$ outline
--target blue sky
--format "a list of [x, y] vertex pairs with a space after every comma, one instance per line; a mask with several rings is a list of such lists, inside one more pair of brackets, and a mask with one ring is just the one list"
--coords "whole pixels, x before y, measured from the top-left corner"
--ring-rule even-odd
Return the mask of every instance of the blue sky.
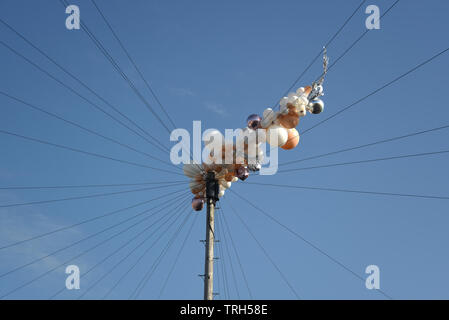
[[[99, 5], [177, 126], [191, 130], [193, 120], [201, 120], [204, 128], [244, 128], [246, 117], [274, 104], [361, 1], [132, 1], [97, 1]], [[377, 264], [381, 272], [381, 289], [395, 299], [448, 299], [448, 200], [417, 198], [279, 188], [238, 182], [231, 189], [262, 208], [332, 257], [363, 277], [366, 265]], [[299, 132], [308, 128], [448, 47], [445, 35], [449, 30], [447, 1], [400, 1], [381, 21], [381, 30], [371, 30], [329, 73], [325, 82], [325, 113], [308, 116], [300, 121]], [[233, 213], [230, 205], [237, 210], [301, 297], [307, 299], [383, 299], [381, 293], [365, 289], [364, 282], [288, 232], [228, 191], [220, 205], [228, 223], [254, 299], [292, 299], [296, 297]], [[449, 124], [449, 113], [446, 100], [449, 60], [446, 53], [403, 79], [304, 135], [296, 149], [279, 153], [281, 163]], [[168, 134], [82, 30], [65, 29], [66, 12], [58, 1], [4, 1], [0, 2], [0, 17], [168, 147], [172, 146]], [[188, 180], [184, 177], [80, 154], [1, 134], [0, 187], [113, 184]], [[448, 196], [447, 154], [300, 171], [272, 176], [251, 176], [247, 181], [252, 182], [384, 192]], [[169, 157], [112, 120], [1, 45], [0, 90], [140, 150], [168, 161]], [[0, 242], [2, 246], [181, 189], [189, 190], [186, 183], [170, 187], [87, 199], [0, 208]], [[0, 296], [86, 250], [129, 225], [120, 221], [155, 205], [177, 205], [172, 201], [178, 194], [43, 238], [0, 251], [1, 274], [115, 224], [121, 225], [30, 266], [0, 278]], [[44, 115], [0, 94], [0, 129], [108, 156], [170, 170], [168, 166]], [[204, 238], [204, 212], [194, 213], [138, 298], [157, 299], [194, 215], [198, 216], [190, 236], [161, 297], [167, 299], [201, 299], [204, 249], [199, 240]], [[75, 299], [145, 238], [145, 227], [153, 220], [147, 220], [70, 263], [81, 267], [81, 291], [63, 291], [57, 298]], [[448, 129], [288, 166], [295, 168], [443, 150], [448, 148]], [[80, 7], [82, 19], [163, 119], [167, 120], [90, 1], [71, 1]], [[143, 186], [0, 191], [0, 203], [4, 205], [144, 188]], [[0, 24], [0, 37], [4, 42], [106, 110], [107, 106], [61, 71], [4, 26]], [[125, 299], [132, 293], [177, 228], [182, 216], [108, 297]], [[376, 3], [383, 13], [394, 1], [379, 0], [366, 3], [327, 49], [331, 64], [365, 29], [365, 6]], [[64, 286], [66, 276], [62, 267], [6, 297], [46, 299]], [[101, 298], [152, 243], [147, 241], [83, 298]], [[232, 279], [231, 261], [238, 281], [243, 279], [235, 256], [228, 259], [225, 251], [216, 267], [226, 266], [230, 298], [250, 298], [241, 280], [237, 291]], [[142, 231], [144, 234], [86, 276], [82, 273]], [[310, 84], [322, 71], [317, 61], [296, 87]], [[223, 276], [219, 271], [216, 289], [221, 282], [220, 298], [226, 298]], [[221, 239], [224, 250], [232, 248], [229, 235]], [[183, 216], [189, 214], [190, 196], [181, 207]]]

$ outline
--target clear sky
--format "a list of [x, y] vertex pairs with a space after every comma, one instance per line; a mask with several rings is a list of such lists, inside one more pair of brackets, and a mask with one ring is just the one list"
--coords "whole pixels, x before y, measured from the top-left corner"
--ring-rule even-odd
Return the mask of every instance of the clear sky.
[[[233, 212], [231, 205], [246, 222], [255, 236], [302, 299], [384, 299], [381, 293], [365, 288], [365, 283], [347, 269], [364, 278], [367, 265], [379, 265], [381, 291], [396, 299], [448, 298], [449, 200], [272, 187], [261, 183], [448, 197], [448, 153], [279, 173], [274, 176], [252, 176], [245, 182], [234, 183], [231, 189], [302, 236], [309, 244], [299, 239], [229, 191], [220, 202], [217, 214], [225, 217], [254, 299], [295, 299], [295, 295]], [[139, 261], [107, 297], [126, 299], [134, 292], [186, 215], [192, 214], [142, 290], [138, 298], [202, 299], [202, 281], [197, 275], [203, 273], [205, 212], [190, 213], [190, 196], [182, 202], [176, 222], [166, 232], [163, 225], [156, 235], [131, 252], [154, 228], [146, 228], [162, 216], [172, 214], [181, 193], [169, 194], [189, 187], [185, 177], [45, 145], [0, 133], [0, 187], [123, 184], [169, 181], [184, 181], [168, 187], [75, 200], [18, 206], [7, 205], [154, 187], [154, 185], [26, 190], [0, 189], [0, 247], [157, 197], [165, 198], [0, 251], [0, 271], [1, 275], [98, 232], [105, 231], [35, 263], [0, 278], [0, 297], [36, 277], [41, 277], [4, 298], [47, 298], [62, 289], [57, 298], [75, 299], [101, 279], [83, 298], [102, 298], [129, 269]], [[192, 129], [192, 120], [201, 120], [204, 128], [244, 128], [247, 115], [272, 107], [358, 5], [360, 0], [318, 1], [96, 1], [178, 128]], [[443, 0], [421, 1], [401, 1], [380, 20], [380, 29], [369, 31], [330, 71], [325, 82], [325, 111], [319, 115], [307, 115], [299, 124], [300, 133], [448, 47], [448, 2]], [[447, 52], [404, 78], [303, 135], [297, 148], [279, 153], [281, 163], [386, 139], [449, 124], [449, 111], [446, 98], [448, 81], [449, 59]], [[82, 30], [66, 30], [64, 7], [56, 0], [38, 1], [8, 0], [0, 1], [1, 18], [168, 148], [172, 145], [167, 132]], [[1, 45], [0, 91], [23, 100], [167, 162], [169, 157]], [[182, 171], [60, 121], [0, 94], [0, 130], [6, 131], [115, 158], [181, 173]], [[448, 150], [448, 128], [283, 167], [292, 169], [338, 163]], [[76, 0], [82, 19], [167, 125], [171, 126], [90, 0]], [[250, 298], [231, 241], [221, 217], [218, 221], [220, 244], [216, 289], [220, 298]], [[45, 58], [1, 23], [0, 40], [129, 126], [136, 128]], [[377, 4], [383, 14], [394, 1], [378, 0], [366, 2], [327, 49], [331, 63], [366, 30], [366, 5]], [[52, 268], [75, 264], [81, 269], [81, 290], [65, 291], [65, 266], [41, 276]], [[156, 205], [173, 207], [137, 224], [145, 215], [122, 221]], [[295, 88], [309, 84], [322, 72], [319, 59]], [[195, 224], [172, 273], [170, 271], [195, 215]], [[146, 253], [160, 233], [163, 237]], [[161, 296], [160, 292], [168, 275], [170, 276]], [[129, 230], [107, 240], [129, 226]], [[102, 263], [97, 264], [120, 248]]]

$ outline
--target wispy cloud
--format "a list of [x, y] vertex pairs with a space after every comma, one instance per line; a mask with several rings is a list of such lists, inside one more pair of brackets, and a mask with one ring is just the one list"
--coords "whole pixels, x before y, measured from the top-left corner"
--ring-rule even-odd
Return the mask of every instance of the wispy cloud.
[[227, 116], [228, 114], [224, 107], [220, 104], [213, 102], [205, 102], [204, 105], [207, 109], [221, 116]]
[[171, 91], [175, 94], [179, 96], [188, 96], [193, 97], [197, 95], [191, 90], [187, 88], [171, 88]]

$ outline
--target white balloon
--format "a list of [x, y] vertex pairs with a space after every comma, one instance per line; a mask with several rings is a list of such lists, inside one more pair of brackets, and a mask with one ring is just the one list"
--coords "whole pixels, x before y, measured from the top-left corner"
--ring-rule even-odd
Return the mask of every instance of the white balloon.
[[307, 106], [309, 102], [306, 96], [307, 95], [301, 95], [297, 100], [297, 102], [296, 100], [297, 105], [302, 106]]
[[267, 131], [267, 141], [271, 146], [276, 147], [280, 147], [284, 145], [287, 142], [288, 138], [288, 130], [283, 127], [279, 125], [275, 124], [271, 126], [270, 126]]
[[225, 191], [223, 190], [221, 190], [218, 195], [219, 198], [223, 197], [225, 193]]
[[297, 89], [296, 92], [296, 93], [298, 96], [302, 95], [305, 91], [304, 87], [301, 87]]
[[288, 102], [288, 103], [293, 104], [295, 104], [296, 100], [298, 100], [298, 96], [294, 95], [290, 96], [289, 95]]
[[276, 119], [277, 115], [277, 113], [270, 108], [267, 108], [263, 113], [263, 118], [261, 124], [262, 128], [266, 128], [271, 125], [274, 120]]
[[232, 180], [233, 183], [238, 181], [238, 178], [237, 177], [233, 177]]
[[222, 143], [224, 142], [224, 138], [222, 133], [219, 131], [215, 129], [212, 129], [205, 131], [204, 136], [207, 140], [208, 141], [204, 141], [205, 148], [206, 147], [207, 147], [211, 144], [217, 143], [218, 142]]
[[258, 140], [261, 142], [265, 139], [264, 134], [264, 130], [255, 130], [247, 128], [245, 128], [237, 138], [244, 139], [246, 140], [249, 145], [253, 145], [257, 144]]
[[288, 108], [286, 104], [282, 105], [280, 105], [280, 112], [283, 114], [287, 114], [288, 112]]
[[282, 97], [279, 103], [280, 106], [283, 107], [281, 106], [286, 106], [287, 102], [288, 102], [288, 98], [287, 97], [283, 97], [283, 99]]
[[219, 181], [220, 185], [223, 189], [227, 189], [231, 187], [231, 182], [229, 182], [224, 179], [220, 179]]

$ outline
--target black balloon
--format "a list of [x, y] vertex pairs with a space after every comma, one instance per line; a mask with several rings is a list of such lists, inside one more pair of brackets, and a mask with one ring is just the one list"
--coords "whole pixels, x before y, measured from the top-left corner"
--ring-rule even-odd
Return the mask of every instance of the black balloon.
[[261, 127], [261, 122], [262, 120], [260, 116], [256, 114], [251, 114], [247, 119], [247, 124], [248, 128], [253, 129], [257, 129]]
[[322, 112], [324, 108], [324, 104], [322, 100], [318, 99], [314, 100], [313, 100], [309, 103], [311, 103], [312, 113], [314, 114], [318, 114]]
[[202, 198], [196, 198], [196, 197], [192, 199], [192, 206], [193, 210], [197, 211], [201, 211], [203, 209], [204, 203], [204, 199]]
[[247, 167], [243, 167], [243, 166], [239, 168], [238, 167], [236, 174], [236, 175], [239, 179], [243, 181], [247, 179], [249, 176], [249, 171]]

